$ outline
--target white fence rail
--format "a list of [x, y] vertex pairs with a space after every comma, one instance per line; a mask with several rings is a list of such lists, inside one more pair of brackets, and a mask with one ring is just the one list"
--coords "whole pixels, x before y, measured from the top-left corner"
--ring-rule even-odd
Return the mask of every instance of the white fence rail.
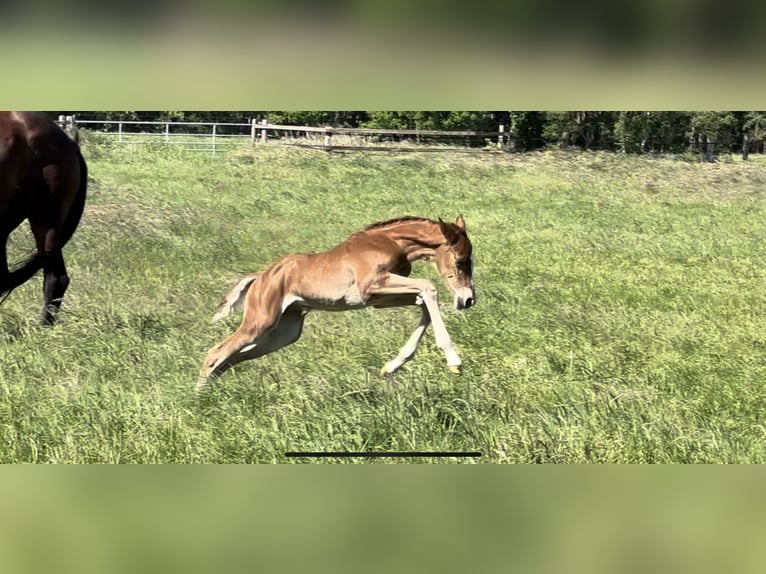
[[452, 141], [461, 140], [467, 148], [471, 139], [482, 141], [486, 150], [488, 142], [496, 142], [496, 149], [514, 148], [514, 142], [502, 125], [495, 131], [455, 130], [408, 130], [324, 127], [271, 124], [264, 120], [258, 121], [254, 119], [248, 123], [117, 120], [81, 119], [70, 116], [59, 116], [59, 123], [71, 133], [81, 126], [99, 134], [114, 138], [120, 143], [138, 143], [161, 142], [171, 145], [183, 145], [189, 150], [215, 152], [230, 144], [255, 143], [265, 144], [269, 138], [281, 138], [289, 133], [293, 138], [302, 137], [312, 143], [291, 143], [298, 146], [322, 149], [327, 151], [361, 149], [371, 151], [445, 151], [445, 147], [437, 148], [418, 145], [406, 148], [388, 146], [378, 147], [371, 145], [341, 145], [333, 141], [334, 136], [354, 136], [364, 140], [388, 138], [401, 138], [421, 144], [424, 139], [446, 138]]
[[230, 144], [252, 141], [251, 123], [195, 122], [119, 120], [82, 120], [74, 117], [73, 122], [74, 126], [93, 127], [92, 131], [116, 139], [118, 143], [129, 143], [136, 144], [160, 142], [171, 145], [180, 145], [194, 151], [205, 151], [213, 153]]

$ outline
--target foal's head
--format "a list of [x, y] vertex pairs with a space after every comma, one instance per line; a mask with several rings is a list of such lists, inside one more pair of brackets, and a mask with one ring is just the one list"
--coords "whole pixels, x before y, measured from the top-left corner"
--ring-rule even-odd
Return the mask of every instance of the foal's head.
[[460, 214], [454, 223], [448, 223], [439, 219], [439, 224], [446, 242], [437, 248], [434, 255], [434, 260], [440, 274], [455, 297], [454, 302], [456, 310], [467, 309], [475, 304], [476, 300], [475, 288], [473, 278], [473, 265], [474, 261], [472, 245], [467, 235], [464, 218]]

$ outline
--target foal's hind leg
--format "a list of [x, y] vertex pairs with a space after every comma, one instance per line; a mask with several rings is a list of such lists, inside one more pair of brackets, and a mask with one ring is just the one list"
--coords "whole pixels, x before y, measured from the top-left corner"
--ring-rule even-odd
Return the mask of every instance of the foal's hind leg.
[[224, 342], [212, 348], [208, 353], [200, 370], [197, 387], [198, 390], [205, 386], [211, 377], [216, 377], [240, 362], [265, 355], [294, 342], [300, 337], [304, 318], [303, 312], [289, 309], [282, 315], [280, 305], [272, 306], [271, 312], [263, 321], [256, 321], [259, 311], [248, 305], [243, 322], [239, 329]]
[[239, 352], [237, 356], [239, 362], [257, 358], [273, 352], [291, 344], [298, 340], [301, 336], [306, 312], [289, 309], [284, 312], [275, 328], [262, 337], [257, 341], [243, 347]]

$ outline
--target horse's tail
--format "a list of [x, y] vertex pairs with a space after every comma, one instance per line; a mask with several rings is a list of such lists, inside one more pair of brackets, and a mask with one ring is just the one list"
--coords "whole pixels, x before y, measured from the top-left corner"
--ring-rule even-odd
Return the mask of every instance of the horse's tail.
[[76, 148], [80, 170], [80, 181], [76, 196], [73, 201], [63, 222], [61, 230], [61, 241], [60, 246], [63, 247], [71, 238], [78, 226], [84, 211], [86, 197], [88, 170], [86, 164], [79, 147]]
[[9, 273], [5, 276], [5, 280], [0, 285], [0, 305], [4, 302], [14, 289], [20, 286], [28, 280], [38, 271], [43, 267], [43, 256], [36, 252], [23, 260]]
[[[87, 185], [87, 166], [78, 146], [77, 151], [80, 170], [80, 181], [75, 198], [62, 224], [60, 246], [63, 247], [73, 235], [78, 225], [84, 210]], [[7, 275], [4, 283], [0, 285], [0, 303], [1, 305], [13, 290], [26, 282], [43, 267], [43, 257], [41, 253], [35, 252], [17, 264], [13, 270]]]
[[251, 284], [258, 278], [259, 274], [250, 274], [241, 279], [229, 292], [212, 319], [214, 323], [236, 310], [241, 310], [246, 295]]

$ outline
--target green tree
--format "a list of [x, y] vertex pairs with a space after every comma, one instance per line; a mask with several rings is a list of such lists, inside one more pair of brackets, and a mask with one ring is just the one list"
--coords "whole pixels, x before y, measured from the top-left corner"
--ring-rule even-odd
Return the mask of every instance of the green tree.
[[417, 112], [405, 111], [369, 111], [367, 120], [362, 122], [360, 127], [375, 129], [415, 129], [415, 121], [414, 114]]
[[497, 129], [499, 123], [498, 118], [500, 112], [482, 111], [369, 111], [366, 120], [362, 122], [362, 127], [370, 128], [389, 129], [449, 130], [464, 130], [491, 131]]
[[625, 152], [632, 153], [646, 151], [646, 143], [649, 136], [649, 112], [631, 111], [619, 112], [618, 118], [615, 124], [615, 136], [620, 148]]
[[711, 162], [715, 160], [721, 149], [725, 149], [732, 144], [736, 120], [733, 112], [724, 112], [705, 111], [691, 113], [690, 134], [696, 149], [700, 150], [704, 161]]
[[546, 116], [545, 112], [533, 111], [517, 111], [515, 112], [509, 112], [510, 127], [510, 131], [515, 139], [517, 149], [524, 151], [534, 150], [543, 147], [545, 143], [543, 132], [545, 126]]
[[760, 147], [762, 152], [766, 138], [766, 112], [760, 111], [744, 112], [743, 123], [743, 134], [744, 138], [743, 147], [743, 158], [746, 159], [751, 146]]
[[617, 113], [608, 111], [569, 111], [567, 112], [547, 112], [546, 117], [546, 123], [543, 130], [544, 137], [549, 144], [556, 142], [563, 148], [574, 145], [584, 149], [600, 148], [605, 149], [613, 149], [613, 132]]
[[682, 152], [688, 149], [688, 133], [690, 125], [690, 114], [685, 112], [627, 111], [619, 112], [614, 129], [615, 138], [619, 148], [626, 152], [650, 152], [655, 153]]

